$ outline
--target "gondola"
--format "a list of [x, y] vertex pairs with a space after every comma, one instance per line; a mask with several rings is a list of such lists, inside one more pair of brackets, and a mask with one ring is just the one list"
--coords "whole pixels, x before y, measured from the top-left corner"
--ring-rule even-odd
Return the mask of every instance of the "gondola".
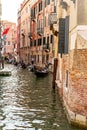
[[41, 77], [47, 76], [49, 72], [49, 69], [46, 67], [34, 67], [34, 72], [36, 76]]
[[48, 75], [49, 71], [48, 69], [41, 70], [35, 69], [37, 70], [34, 70], [35, 75], [39, 77], [43, 77], [47, 75]]

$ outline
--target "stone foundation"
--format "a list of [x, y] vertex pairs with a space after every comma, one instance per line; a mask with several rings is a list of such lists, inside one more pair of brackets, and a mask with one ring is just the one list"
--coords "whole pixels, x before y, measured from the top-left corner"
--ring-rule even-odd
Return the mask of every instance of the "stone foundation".
[[68, 101], [67, 101], [66, 97], [64, 98], [61, 92], [62, 92], [62, 88], [59, 87], [60, 84], [59, 83], [58, 85], [59, 81], [56, 81], [56, 86], [58, 87], [58, 91], [60, 96], [61, 101], [63, 101], [63, 106], [65, 107], [65, 111], [67, 116], [67, 118], [70, 124], [75, 125], [73, 126], [81, 127], [83, 129], [87, 129], [87, 119], [86, 115], [82, 115], [77, 112], [75, 112], [72, 110], [71, 109], [68, 105]]
[[87, 117], [74, 112], [70, 110], [66, 103], [64, 101], [64, 105], [66, 109], [66, 113], [69, 121], [70, 123], [71, 124], [81, 127], [85, 129], [87, 129]]

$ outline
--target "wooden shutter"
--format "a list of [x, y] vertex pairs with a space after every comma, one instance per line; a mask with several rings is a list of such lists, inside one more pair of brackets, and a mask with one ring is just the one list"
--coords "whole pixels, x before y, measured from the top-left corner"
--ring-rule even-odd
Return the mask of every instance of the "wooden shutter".
[[66, 16], [66, 18], [60, 18], [59, 21], [59, 36], [58, 49], [58, 53], [60, 53], [63, 54], [61, 53], [68, 54], [68, 50], [69, 38], [69, 16]]
[[68, 54], [68, 50], [69, 38], [69, 16], [66, 16], [65, 23], [65, 37], [64, 50], [64, 54]]
[[65, 19], [64, 18], [60, 18], [59, 21], [59, 36], [58, 49], [58, 53], [64, 53], [64, 49], [65, 35]]

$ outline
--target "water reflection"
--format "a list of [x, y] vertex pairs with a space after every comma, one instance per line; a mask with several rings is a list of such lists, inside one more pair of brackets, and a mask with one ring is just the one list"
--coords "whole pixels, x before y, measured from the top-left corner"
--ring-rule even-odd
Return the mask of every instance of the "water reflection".
[[0, 77], [0, 130], [44, 130], [83, 130], [78, 128], [70, 126], [67, 121], [66, 118], [63, 108], [59, 99], [57, 91], [52, 91], [51, 86], [52, 82], [52, 78], [50, 74], [48, 77], [41, 78], [37, 78], [33, 73], [29, 72], [26, 70], [18, 69], [18, 68], [11, 65], [7, 66], [4, 66], [8, 69], [10, 69], [11, 67], [12, 72], [12, 76], [8, 77]]

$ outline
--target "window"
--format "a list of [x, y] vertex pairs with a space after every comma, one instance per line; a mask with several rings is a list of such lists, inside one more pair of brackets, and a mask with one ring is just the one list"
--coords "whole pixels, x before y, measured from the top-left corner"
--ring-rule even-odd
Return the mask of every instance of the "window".
[[45, 7], [50, 4], [50, 0], [45, 0]]
[[34, 18], [35, 16], [35, 6], [34, 8]]
[[31, 17], [34, 17], [35, 19], [35, 13], [36, 15], [35, 10], [35, 6], [34, 9], [31, 9]]
[[49, 54], [47, 54], [46, 57], [46, 62], [50, 61], [49, 60]]
[[36, 40], [34, 40], [34, 46], [36, 46]]
[[8, 41], [8, 45], [10, 45], [10, 41]]
[[42, 29], [43, 27], [43, 19], [39, 19], [41, 20], [38, 20], [38, 29]]
[[44, 37], [43, 37], [43, 44], [44, 46], [46, 42], [46, 38]]
[[45, 0], [44, 5], [46, 8], [46, 0]]
[[6, 45], [6, 41], [4, 41], [4, 45]]
[[66, 70], [66, 87], [68, 87], [68, 70]]
[[42, 41], [41, 37], [39, 40], [38, 38], [38, 46], [41, 46], [42, 42]]
[[47, 38], [47, 45], [49, 42], [49, 35]]
[[50, 0], [47, 0], [47, 5], [51, 4], [50, 3]]
[[53, 43], [53, 35], [50, 35], [50, 43]]
[[42, 9], [42, 1], [41, 1], [38, 6], [39, 6], [38, 12], [39, 10], [39, 13]]
[[6, 48], [4, 48], [4, 52], [6, 52]]
[[30, 47], [32, 47], [32, 40], [30, 40]]

